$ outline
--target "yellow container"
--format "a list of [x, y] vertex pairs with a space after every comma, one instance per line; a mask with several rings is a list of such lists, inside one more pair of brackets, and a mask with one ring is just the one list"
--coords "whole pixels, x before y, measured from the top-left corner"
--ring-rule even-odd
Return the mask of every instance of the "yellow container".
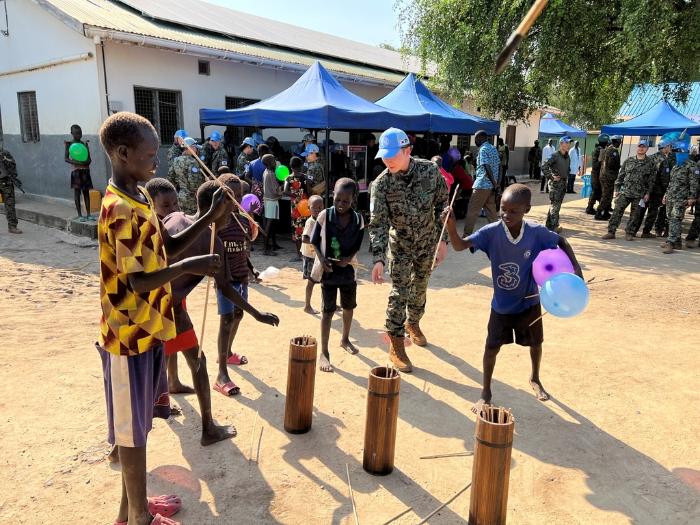
[[95, 189], [90, 189], [89, 193], [90, 195], [90, 213], [99, 213], [101, 208], [101, 202], [102, 196], [100, 191]]

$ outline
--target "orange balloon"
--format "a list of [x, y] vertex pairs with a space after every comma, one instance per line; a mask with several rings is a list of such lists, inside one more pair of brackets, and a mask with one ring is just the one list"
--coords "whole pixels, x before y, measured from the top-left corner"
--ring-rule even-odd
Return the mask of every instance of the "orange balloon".
[[296, 208], [301, 216], [304, 217], [309, 217], [311, 214], [308, 199], [302, 199], [296, 206]]

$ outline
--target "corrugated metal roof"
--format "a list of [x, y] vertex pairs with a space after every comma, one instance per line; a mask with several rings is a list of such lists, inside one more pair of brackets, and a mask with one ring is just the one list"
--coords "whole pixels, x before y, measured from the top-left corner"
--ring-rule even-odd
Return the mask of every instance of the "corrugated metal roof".
[[225, 58], [227, 52], [276, 62], [307, 67], [319, 59], [326, 68], [333, 72], [361, 79], [376, 80], [390, 84], [396, 84], [403, 79], [403, 75], [372, 67], [348, 63], [338, 60], [324, 58], [308, 53], [280, 49], [250, 42], [244, 42], [231, 37], [214, 35], [193, 29], [187, 29], [165, 22], [149, 19], [118, 3], [108, 0], [34, 0], [38, 3], [76, 29], [85, 32], [84, 28], [95, 28], [138, 35], [222, 51], [221, 58]]
[[[627, 118], [640, 115], [650, 109], [663, 98], [663, 84], [642, 84], [634, 87], [625, 103], [621, 106], [618, 117]], [[686, 103], [682, 104], [677, 103], [673, 100], [668, 100], [676, 109], [684, 115], [696, 121], [700, 122], [700, 82], [695, 82], [691, 84], [691, 90]], [[668, 84], [672, 87], [676, 84]]]

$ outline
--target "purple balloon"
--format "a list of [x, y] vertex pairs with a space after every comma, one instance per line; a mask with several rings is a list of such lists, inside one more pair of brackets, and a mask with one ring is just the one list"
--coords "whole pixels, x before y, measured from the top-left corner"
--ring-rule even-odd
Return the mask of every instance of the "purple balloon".
[[564, 251], [558, 248], [543, 250], [533, 262], [533, 275], [537, 285], [542, 286], [549, 279], [554, 276], [563, 273], [574, 273], [573, 265]]
[[461, 159], [461, 154], [458, 148], [453, 146], [449, 148], [448, 153], [448, 154], [453, 161], [457, 161]]
[[242, 197], [241, 205], [246, 212], [251, 213], [256, 213], [261, 209], [260, 201], [256, 195], [249, 193]]

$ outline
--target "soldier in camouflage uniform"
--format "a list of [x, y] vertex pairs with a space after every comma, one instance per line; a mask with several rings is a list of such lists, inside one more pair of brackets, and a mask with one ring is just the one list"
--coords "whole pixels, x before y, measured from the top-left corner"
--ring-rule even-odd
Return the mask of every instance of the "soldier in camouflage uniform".
[[606, 134], [600, 134], [598, 137], [598, 142], [595, 146], [592, 155], [591, 186], [592, 190], [585, 213], [592, 215], [595, 215], [596, 211], [594, 205], [601, 200], [602, 192], [602, 188], [600, 178], [602, 155], [608, 144], [609, 140], [609, 136]]
[[693, 145], [690, 156], [696, 163], [695, 169], [693, 170], [696, 177], [697, 183], [696, 198], [694, 206], [694, 217], [686, 239], [686, 248], [694, 248], [698, 246], [698, 242], [697, 240], [700, 235], [700, 160], [698, 157], [698, 145]]
[[326, 182], [326, 178], [319, 154], [320, 152], [319, 147], [315, 144], [308, 144], [305, 149], [300, 155], [305, 158], [307, 164], [306, 169], [306, 173], [308, 184], [312, 194], [320, 195], [325, 198], [325, 188], [321, 189], [317, 189], [314, 193], [313, 189], [319, 184]]
[[248, 182], [251, 183], [249, 177], [247, 177], [248, 169], [248, 165], [258, 157], [255, 151], [255, 143], [251, 137], [246, 137], [243, 141], [240, 147], [241, 152], [237, 159], [235, 170], [235, 174], [242, 178], [247, 178]]
[[215, 174], [217, 173], [219, 168], [223, 166], [228, 166], [228, 156], [226, 150], [222, 146], [222, 137], [219, 131], [214, 130], [211, 135], [208, 141], [205, 142], [200, 153], [200, 158], [211, 171]]
[[623, 164], [615, 183], [615, 192], [616, 204], [608, 225], [608, 233], [603, 236], [603, 240], [614, 239], [616, 231], [628, 206], [630, 206], [630, 216], [625, 230], [626, 234], [625, 238], [629, 241], [634, 240], [636, 228], [641, 220], [640, 211], [645, 207], [640, 207], [639, 202], [643, 199], [645, 203], [649, 202], [651, 190], [655, 179], [655, 166], [651, 158], [646, 156], [649, 143], [645, 140], [639, 140], [636, 156], [627, 158]]
[[[671, 143], [667, 142], [662, 139], [658, 145], [659, 151], [650, 156], [655, 168], [655, 174], [649, 200], [646, 207], [639, 210], [639, 217], [635, 224], [635, 235], [642, 225], [644, 219], [644, 226], [642, 232], [641, 238], [652, 238], [655, 236], [650, 232], [656, 223], [656, 234], [660, 237], [665, 228], [666, 217], [665, 208], [662, 204], [662, 200], [668, 186], [670, 177], [670, 173], [675, 163], [675, 157], [671, 150]], [[646, 220], [644, 218], [646, 212]]]
[[620, 153], [619, 149], [622, 137], [617, 134], [610, 138], [612, 142], [604, 151], [600, 177], [602, 189], [601, 201], [595, 216], [595, 220], [609, 220], [615, 184], [618, 174], [620, 166]]
[[18, 222], [15, 205], [15, 197], [14, 186], [17, 184], [20, 188], [20, 183], [17, 177], [17, 172], [15, 160], [9, 152], [0, 145], [0, 195], [4, 204], [5, 212], [8, 225], [8, 232], [21, 235], [22, 231], [17, 228]]
[[566, 188], [570, 165], [570, 159], [568, 153], [572, 138], [564, 136], [559, 139], [559, 150], [553, 153], [551, 157], [542, 165], [542, 174], [549, 183], [550, 208], [546, 220], [546, 227], [555, 232], [560, 233], [562, 229], [559, 223], [559, 217], [560, 209], [566, 193]]
[[682, 163], [677, 164], [672, 170], [669, 185], [663, 200], [667, 207], [669, 225], [668, 240], [663, 246], [663, 253], [670, 254], [675, 249], [681, 249], [681, 230], [686, 207], [691, 206], [697, 201], [700, 167], [697, 163], [698, 157], [697, 145], [693, 147], [692, 155]]
[[[371, 217], [368, 227], [374, 264], [372, 276], [374, 283], [382, 283], [384, 268], [387, 261], [386, 249], [390, 249], [389, 270], [392, 281], [387, 312], [386, 327], [390, 341], [389, 357], [399, 370], [410, 373], [412, 365], [405, 351], [404, 336], [406, 332], [416, 345], [423, 346], [428, 343], [418, 324], [425, 311], [427, 289], [434, 254], [441, 229], [440, 214], [448, 203], [448, 192], [446, 184], [435, 164], [430, 161], [411, 157], [410, 141], [402, 130], [391, 128], [382, 133], [377, 158], [381, 157], [387, 168], [372, 182], [370, 207]], [[447, 253], [446, 233], [441, 241], [436, 264], [440, 263]]]
[[166, 178], [179, 190], [176, 177], [173, 168], [174, 160], [182, 154], [182, 148], [184, 143], [184, 139], [187, 138], [187, 131], [180, 129], [175, 134], [173, 143], [167, 153], [167, 158], [168, 168]]
[[[194, 215], [197, 211], [196, 193], [200, 185], [206, 180], [197, 161], [192, 156], [192, 152], [188, 149], [184, 149], [182, 155], [173, 160], [173, 172], [177, 182], [179, 206], [185, 214]], [[194, 154], [198, 153], [198, 146], [194, 143], [194, 139], [188, 138], [184, 140], [187, 146], [191, 146], [194, 150]]]

